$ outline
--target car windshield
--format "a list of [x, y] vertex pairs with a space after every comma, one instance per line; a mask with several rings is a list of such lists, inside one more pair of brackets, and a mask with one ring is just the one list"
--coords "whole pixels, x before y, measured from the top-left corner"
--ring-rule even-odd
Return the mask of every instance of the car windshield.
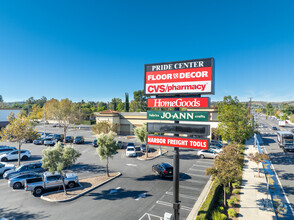
[[134, 148], [127, 148], [127, 151], [134, 151]]

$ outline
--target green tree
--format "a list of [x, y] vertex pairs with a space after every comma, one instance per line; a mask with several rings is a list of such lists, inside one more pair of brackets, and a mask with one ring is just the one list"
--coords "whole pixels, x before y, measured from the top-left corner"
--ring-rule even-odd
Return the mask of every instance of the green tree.
[[99, 122], [91, 127], [92, 132], [96, 135], [102, 134], [102, 133], [106, 134], [110, 132], [111, 131], [117, 133], [118, 127], [120, 125], [116, 124], [111, 124], [107, 121], [99, 121]]
[[54, 174], [57, 170], [62, 176], [63, 183], [64, 193], [67, 194], [63, 176], [63, 169], [67, 168], [73, 165], [76, 161], [81, 155], [81, 153], [77, 151], [74, 147], [70, 146], [66, 146], [62, 147], [60, 142], [57, 142], [53, 148], [48, 148], [43, 150], [42, 167], [49, 170], [50, 173]]
[[140, 127], [134, 128], [134, 131], [135, 135], [137, 138], [141, 143], [145, 143], [146, 145], [146, 157], [148, 157], [148, 146], [146, 142], [147, 138], [147, 125], [145, 122], [142, 127]]
[[266, 105], [266, 109], [267, 115], [273, 115], [274, 113], [274, 108], [272, 104], [271, 103], [267, 103]]
[[236, 96], [233, 100], [230, 96], [225, 96], [223, 102], [218, 103], [217, 106], [219, 114], [218, 117], [219, 122], [220, 122], [218, 126], [219, 132], [223, 139], [227, 141], [231, 141], [236, 142], [239, 144], [243, 143], [253, 135], [254, 130], [254, 126], [252, 123], [251, 116], [249, 115], [248, 108], [245, 108], [244, 104], [240, 103]]
[[130, 105], [129, 107], [130, 104], [129, 101], [129, 93], [125, 93], [125, 112], [129, 112]]
[[117, 111], [118, 109], [117, 108], [118, 104], [122, 102], [123, 101], [119, 98], [113, 98], [110, 104], [112, 109], [112, 110]]
[[20, 153], [22, 144], [27, 140], [25, 139], [35, 139], [37, 136], [37, 131], [35, 131], [33, 126], [31, 122], [28, 117], [24, 117], [19, 114], [18, 114], [15, 118], [13, 113], [11, 113], [8, 117], [9, 123], [3, 130], [2, 128], [0, 135], [4, 141], [5, 140], [14, 141], [18, 143], [18, 166], [20, 166]]
[[256, 152], [255, 154], [251, 153], [249, 153], [248, 158], [250, 160], [256, 163], [258, 168], [258, 175], [260, 178], [259, 165], [259, 164], [265, 161], [265, 160], [269, 160], [269, 159], [268, 155], [263, 152], [264, 153], [260, 153]]
[[133, 108], [132, 110], [136, 112], [143, 112], [147, 111], [147, 99], [145, 95], [144, 94], [144, 90], [137, 90], [139, 91], [134, 91], [134, 100], [133, 105], [131, 101], [131, 103]]
[[0, 97], [0, 103], [3, 103], [3, 98], [1, 94]]
[[214, 162], [214, 166], [206, 169], [206, 175], [212, 175], [213, 179], [215, 179], [223, 186], [224, 196], [224, 206], [226, 206], [226, 187], [229, 187], [232, 182], [235, 181], [240, 178], [241, 172], [241, 167], [243, 162], [242, 157], [240, 153], [239, 147], [235, 144], [231, 144], [228, 146], [224, 147], [223, 152], [221, 152]]
[[77, 122], [79, 119], [79, 113], [78, 106], [73, 103], [68, 99], [64, 99], [59, 102], [58, 100], [54, 100], [49, 103], [48, 102], [44, 105], [48, 111], [48, 116], [52, 119], [57, 120], [62, 127], [63, 127], [64, 137], [65, 139], [66, 137], [67, 130], [71, 122], [72, 123]]
[[126, 111], [125, 110], [125, 103], [121, 102], [122, 103], [118, 103], [117, 107], [117, 111], [122, 112]]
[[112, 158], [113, 156], [119, 148], [116, 143], [114, 139], [115, 135], [115, 133], [110, 131], [110, 132], [106, 134], [102, 134], [98, 135], [97, 140], [97, 144], [99, 147], [97, 148], [97, 152], [100, 158], [100, 160], [105, 160], [106, 158], [106, 173], [109, 178], [109, 158]]

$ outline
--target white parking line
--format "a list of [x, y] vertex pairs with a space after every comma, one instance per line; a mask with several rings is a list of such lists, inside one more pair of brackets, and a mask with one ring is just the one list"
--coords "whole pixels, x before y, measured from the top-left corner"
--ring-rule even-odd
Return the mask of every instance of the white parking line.
[[[161, 201], [157, 201], [156, 203], [162, 205], [170, 207], [173, 207], [173, 204], [168, 202]], [[189, 213], [192, 209], [192, 208], [184, 206], [181, 206], [180, 210], [181, 209], [182, 210], [189, 211]]]
[[163, 218], [159, 216], [148, 213], [146, 213], [138, 220], [143, 220], [143, 219], [146, 215], [148, 218], [148, 220], [149, 220], [153, 219], [150, 217], [153, 217], [160, 220], [163, 220]]
[[136, 167], [138, 165], [134, 164], [126, 164], [127, 166], [131, 166]]
[[205, 161], [203, 160], [199, 161], [199, 159], [196, 163], [196, 164], [193, 165], [197, 165], [198, 163], [203, 164], [208, 164], [212, 165], [214, 163], [213, 159], [212, 161]]
[[189, 180], [184, 180], [188, 182], [199, 183], [203, 183], [208, 181], [206, 180], [195, 180], [187, 179]]
[[[187, 175], [190, 175], [190, 176], [196, 176], [196, 177], [207, 177], [202, 174], [201, 176], [200, 174], [192, 174], [192, 173], [187, 173]], [[208, 176], [207, 176], [208, 177]]]
[[193, 167], [200, 167], [207, 168], [213, 165], [213, 164], [206, 166], [205, 165], [193, 164]]
[[191, 168], [188, 170], [199, 172], [204, 172], [206, 171], [202, 169], [198, 170], [200, 169], [195, 169]]
[[[197, 198], [190, 196], [182, 194], [179, 194], [180, 197], [187, 198], [188, 199], [197, 200]], [[166, 192], [167, 195], [169, 195], [173, 196], [173, 192]]]

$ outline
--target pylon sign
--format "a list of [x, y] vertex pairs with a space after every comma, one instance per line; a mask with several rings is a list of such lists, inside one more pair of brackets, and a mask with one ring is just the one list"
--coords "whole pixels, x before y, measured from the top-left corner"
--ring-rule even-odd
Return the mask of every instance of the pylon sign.
[[166, 63], [146, 64], [145, 67], [145, 85], [144, 87], [145, 95], [175, 95], [182, 94], [180, 95], [195, 94], [214, 94], [214, 58], [205, 58], [207, 59], [202, 59], [182, 61], [170, 62]]

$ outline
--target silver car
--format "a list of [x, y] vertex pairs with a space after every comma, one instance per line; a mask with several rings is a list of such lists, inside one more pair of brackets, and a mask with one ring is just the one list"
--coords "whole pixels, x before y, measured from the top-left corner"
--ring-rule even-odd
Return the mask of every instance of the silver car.
[[23, 174], [16, 176], [12, 177], [14, 178], [9, 179], [8, 184], [8, 186], [12, 187], [14, 189], [19, 189], [23, 187], [24, 187], [25, 183], [26, 180], [29, 179], [33, 178], [42, 177], [42, 174], [34, 173], [25, 173], [27, 174]]
[[197, 154], [200, 158], [204, 159], [202, 158], [211, 158], [213, 159], [217, 157], [218, 156], [217, 152], [216, 152], [213, 150], [201, 150], [197, 152]]

